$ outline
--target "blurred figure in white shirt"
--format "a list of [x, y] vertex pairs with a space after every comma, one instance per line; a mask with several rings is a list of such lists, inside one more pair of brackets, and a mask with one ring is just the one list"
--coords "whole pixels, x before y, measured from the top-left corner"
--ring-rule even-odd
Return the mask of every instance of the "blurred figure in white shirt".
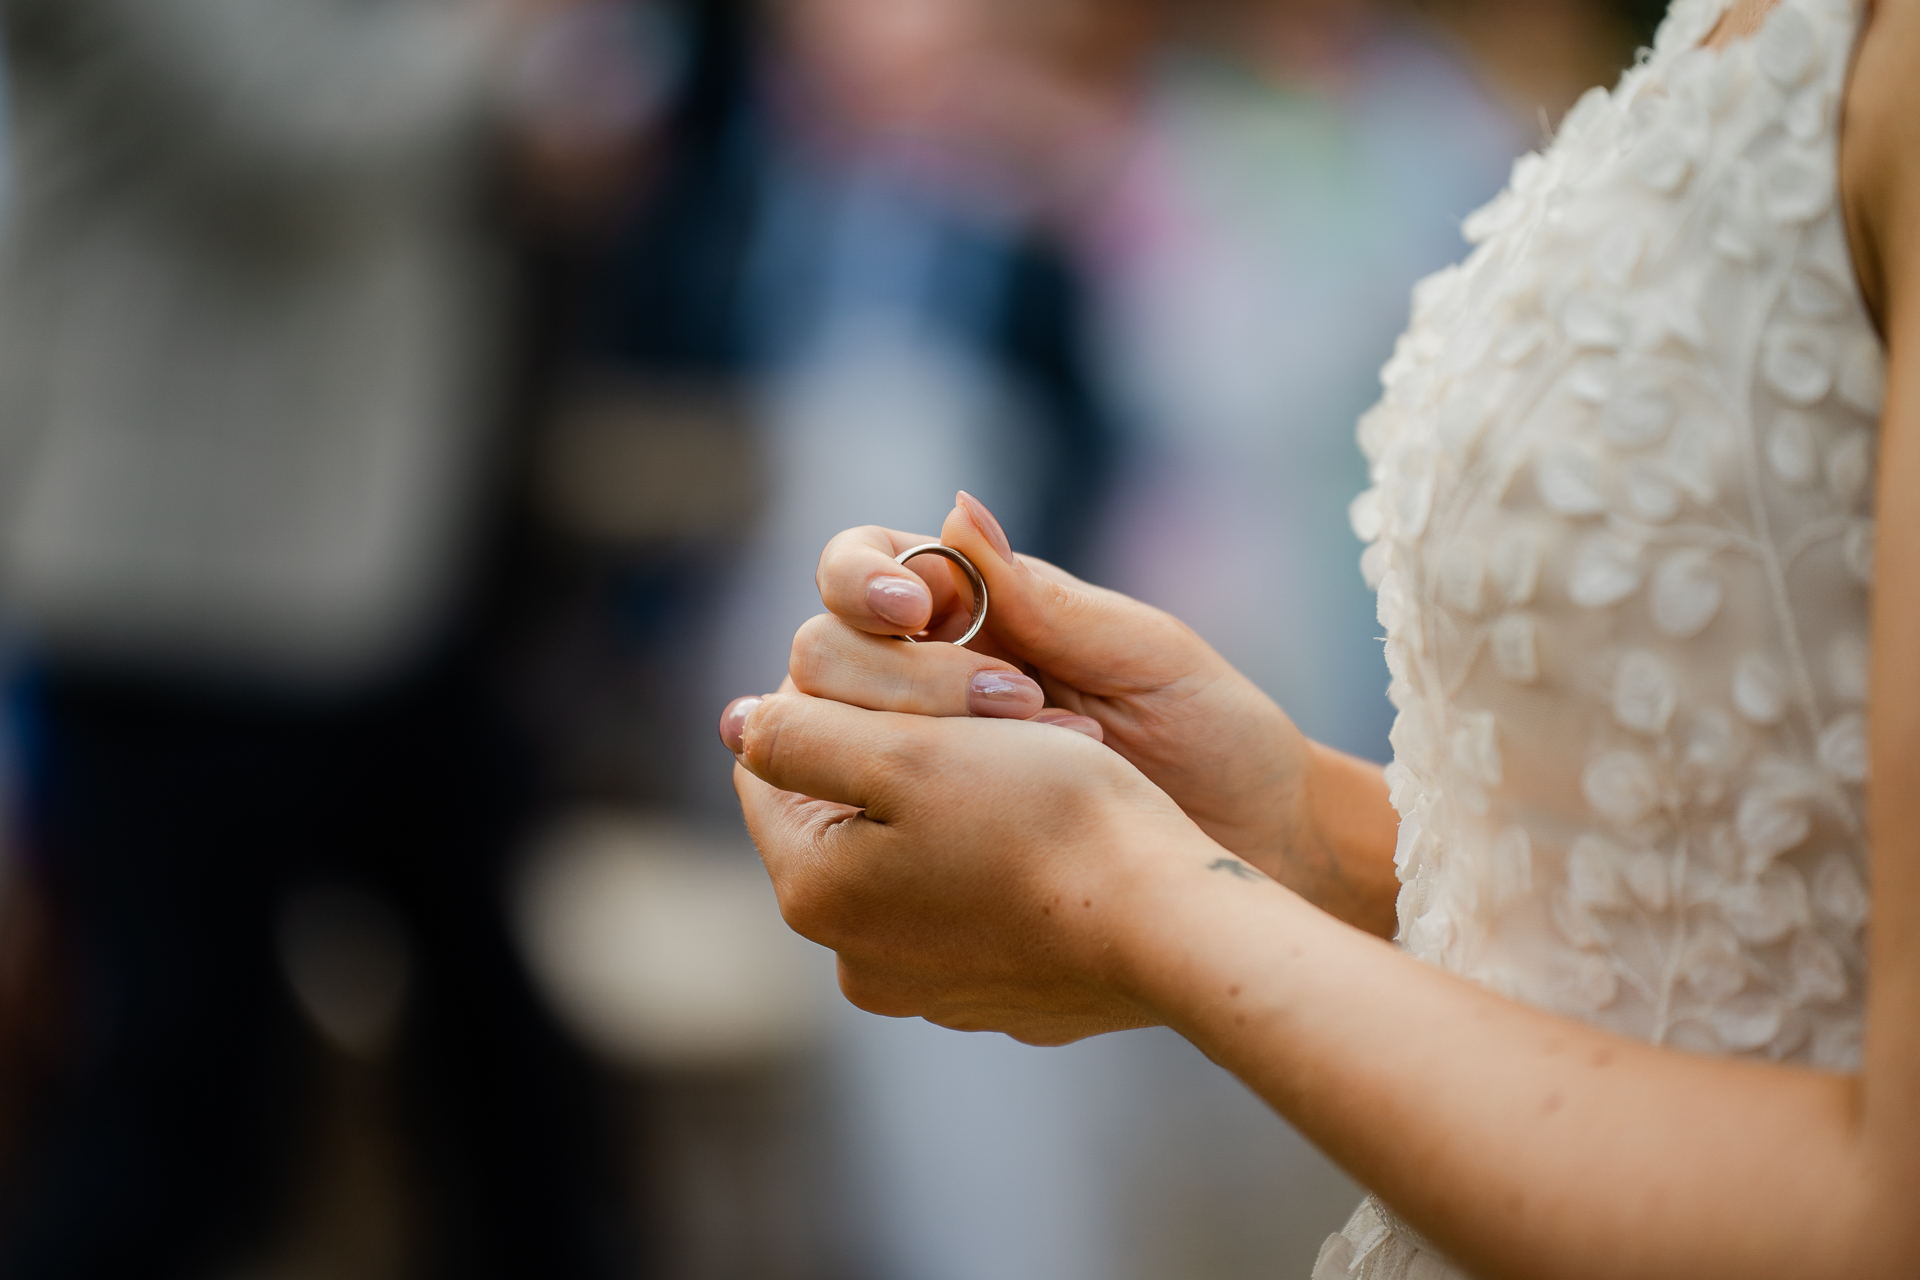
[[500, 883], [537, 806], [523, 750], [490, 690], [470, 589], [505, 378], [508, 265], [488, 210], [503, 133], [515, 122], [636, 129], [647, 104], [615, 95], [574, 110], [535, 46], [575, 15], [572, 0], [510, 8], [490, 0], [3, 0], [18, 146], [15, 197], [0, 253], [0, 609], [21, 625], [31, 669], [25, 690], [28, 857], [48, 885], [71, 961], [70, 1037], [59, 1089], [43, 1100], [0, 1236], [0, 1272], [10, 1277], [197, 1276], [252, 1264], [301, 1182], [295, 1160], [315, 1149], [316, 1070], [325, 1053], [387, 1062], [407, 1153], [398, 1181], [422, 1228], [410, 1261], [424, 1275], [585, 1277], [621, 1272], [620, 1208], [591, 1071], [536, 1003], [507, 933]]

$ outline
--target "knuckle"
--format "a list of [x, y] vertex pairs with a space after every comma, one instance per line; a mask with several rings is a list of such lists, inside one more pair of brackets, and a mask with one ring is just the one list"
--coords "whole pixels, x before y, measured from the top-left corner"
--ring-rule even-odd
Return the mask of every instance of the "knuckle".
[[801, 808], [814, 810], [804, 819], [790, 847], [790, 856], [776, 865], [769, 863], [770, 877], [782, 918], [793, 931], [823, 946], [834, 948], [846, 932], [846, 922], [857, 908], [856, 885], [848, 881], [840, 869], [840, 862], [850, 851], [841, 835], [841, 824], [832, 820], [818, 805], [808, 803]]
[[842, 956], [838, 968], [839, 985], [845, 999], [862, 1011], [879, 1016], [899, 1018], [909, 1017], [919, 1012], [920, 1006], [908, 987], [898, 981], [886, 977], [866, 966], [852, 962]]
[[797, 933], [823, 945], [830, 945], [838, 931], [837, 925], [842, 913], [843, 896], [835, 890], [832, 877], [815, 850], [797, 860], [773, 878], [776, 897], [783, 920]]
[[796, 632], [790, 652], [789, 674], [801, 692], [814, 693], [824, 687], [833, 656], [835, 623], [831, 615], [821, 614], [809, 619]]
[[1050, 610], [1061, 624], [1070, 629], [1093, 624], [1101, 612], [1102, 602], [1087, 592], [1056, 583], [1048, 583]]
[[834, 536], [824, 548], [816, 570], [816, 585], [824, 596], [830, 596], [835, 586], [851, 572], [858, 572], [861, 561], [878, 549], [892, 544], [888, 531], [878, 525], [866, 525], [847, 529]]
[[895, 789], [904, 782], [923, 779], [937, 763], [937, 754], [922, 733], [906, 731], [886, 735], [883, 740], [875, 744], [869, 767], [877, 783]]
[[776, 695], [764, 699], [749, 714], [742, 729], [742, 755], [753, 772], [763, 775], [777, 763], [780, 731], [784, 715], [784, 700]]
[[830, 934], [831, 914], [826, 894], [821, 892], [816, 877], [804, 875], [784, 876], [775, 885], [776, 895], [783, 920], [793, 931], [820, 944]]
[[842, 554], [850, 544], [861, 541], [865, 532], [864, 527], [853, 527], [842, 530], [831, 537], [823, 549], [820, 561], [820, 569], [823, 574]]
[[[893, 705], [903, 710], [939, 715], [946, 699], [942, 697], [948, 674], [941, 663], [910, 660], [892, 671], [888, 682], [888, 693]], [[907, 655], [911, 660], [934, 656], [936, 652], [929, 647], [925, 655], [917, 651]]]

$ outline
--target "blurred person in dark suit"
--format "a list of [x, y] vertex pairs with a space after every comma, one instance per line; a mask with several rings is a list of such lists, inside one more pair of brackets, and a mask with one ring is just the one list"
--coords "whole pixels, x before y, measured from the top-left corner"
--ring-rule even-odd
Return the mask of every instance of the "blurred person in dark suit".
[[[60, 1086], [41, 1102], [0, 1239], [0, 1275], [195, 1277], [255, 1259], [285, 1210], [299, 1153], [309, 1148], [317, 1047], [292, 992], [345, 1049], [391, 1057], [423, 1229], [421, 1270], [462, 1277], [611, 1275], [624, 1253], [590, 1072], [534, 1000], [503, 921], [500, 881], [537, 804], [513, 726], [495, 707], [475, 626], [474, 569], [511, 292], [485, 197], [500, 128], [510, 116], [561, 123], [551, 24], [571, 3], [540, 5], [537, 19], [479, 0], [5, 0], [3, 16], [16, 114], [17, 179], [0, 262], [0, 605], [25, 631], [32, 665], [24, 692], [27, 854], [50, 890], [71, 959], [73, 1006]], [[632, 124], [646, 105], [612, 95], [584, 109], [585, 127]]]

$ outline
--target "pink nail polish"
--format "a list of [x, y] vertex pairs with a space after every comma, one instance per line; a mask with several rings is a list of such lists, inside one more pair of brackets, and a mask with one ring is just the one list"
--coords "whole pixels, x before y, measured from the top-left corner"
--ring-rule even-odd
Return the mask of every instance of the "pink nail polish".
[[975, 717], [1026, 719], [1039, 710], [1044, 702], [1044, 695], [1037, 683], [1021, 673], [991, 670], [974, 673], [969, 686], [969, 711]]
[[1005, 561], [1010, 565], [1015, 563], [1015, 557], [1003, 528], [990, 511], [976, 498], [964, 491], [957, 493], [957, 501], [966, 511], [970, 519]]
[[719, 733], [722, 743], [735, 755], [740, 754], [743, 748], [744, 724], [763, 699], [759, 697], [742, 697], [731, 702], [722, 713], [719, 724]]
[[932, 609], [931, 596], [923, 581], [901, 577], [883, 576], [873, 580], [867, 588], [866, 601], [873, 613], [887, 623], [904, 628], [924, 626]]

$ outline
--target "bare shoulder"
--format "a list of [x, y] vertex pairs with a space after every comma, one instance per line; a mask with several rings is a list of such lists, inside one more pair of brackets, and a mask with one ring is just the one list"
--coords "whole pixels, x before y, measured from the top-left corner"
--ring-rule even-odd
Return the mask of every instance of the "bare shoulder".
[[1890, 334], [1900, 314], [1920, 306], [1920, 74], [1920, 0], [1870, 0], [1846, 96], [1841, 127], [1840, 179], [1847, 224], [1861, 285], [1883, 332]]

